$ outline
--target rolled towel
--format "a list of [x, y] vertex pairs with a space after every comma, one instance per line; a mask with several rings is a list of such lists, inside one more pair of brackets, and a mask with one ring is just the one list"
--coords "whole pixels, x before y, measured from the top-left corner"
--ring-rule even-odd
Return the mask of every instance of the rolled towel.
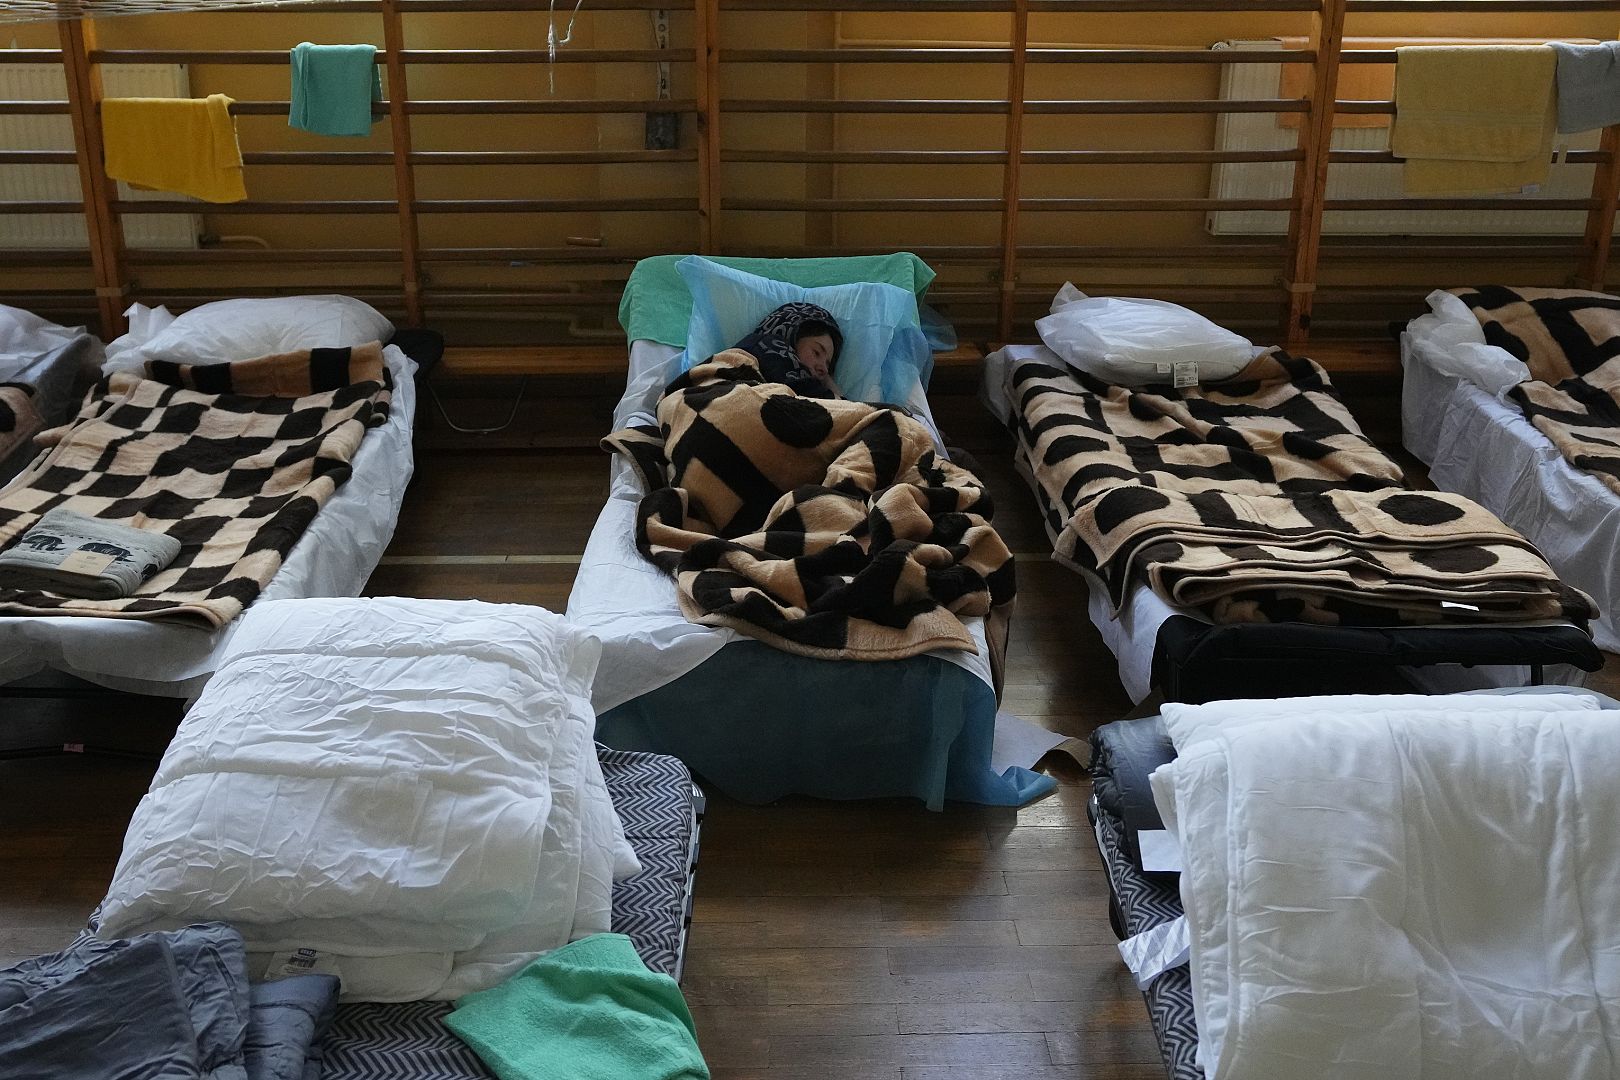
[[179, 541], [167, 535], [57, 508], [49, 511], [10, 547], [0, 553], [0, 589], [47, 592], [76, 598], [108, 600], [126, 597], [174, 561], [182, 548]]

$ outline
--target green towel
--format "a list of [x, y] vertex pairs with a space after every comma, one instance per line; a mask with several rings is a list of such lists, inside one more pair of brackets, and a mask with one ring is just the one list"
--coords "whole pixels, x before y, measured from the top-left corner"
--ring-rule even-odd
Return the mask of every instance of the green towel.
[[708, 1080], [710, 1073], [698, 1049], [693, 1021], [675, 980], [647, 969], [626, 935], [598, 934], [578, 940], [543, 956], [499, 986], [462, 997], [445, 1022], [501, 1080], [541, 1080], [546, 1077], [573, 1080]]
[[[887, 283], [907, 289], [922, 299], [936, 273], [915, 254], [897, 253], [888, 255], [805, 259], [732, 258], [704, 256], [712, 261], [751, 274], [808, 288], [863, 282]], [[627, 280], [619, 310], [619, 320], [630, 341], [646, 339], [677, 347], [685, 346], [692, 305], [690, 293], [674, 267], [685, 255], [668, 255], [639, 260]]]
[[376, 63], [376, 47], [371, 45], [317, 45], [303, 41], [290, 52], [291, 98], [288, 125], [295, 128], [329, 136], [364, 136], [370, 133], [373, 122], [372, 104], [382, 99], [380, 72]]

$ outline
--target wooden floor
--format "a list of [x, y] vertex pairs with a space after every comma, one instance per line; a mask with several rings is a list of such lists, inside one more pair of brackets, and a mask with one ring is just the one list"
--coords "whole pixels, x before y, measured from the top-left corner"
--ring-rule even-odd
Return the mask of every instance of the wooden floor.
[[[841, 1077], [910, 1080], [1145, 1080], [1164, 1076], [1143, 1005], [1120, 962], [1106, 918], [1106, 888], [1084, 812], [1088, 782], [1070, 769], [1055, 796], [1018, 811], [955, 806], [934, 814], [911, 802], [820, 803], [802, 799], [756, 808], [713, 797], [705, 827], [685, 987], [716, 1080], [836, 1080]], [[606, 459], [596, 449], [535, 449], [422, 449], [399, 529], [370, 593], [530, 602], [561, 611], [606, 485]], [[151, 776], [151, 765], [62, 757], [0, 764], [0, 962], [63, 946], [102, 895], [118, 854], [124, 825]], [[1009, 662], [1005, 708], [1058, 731], [1079, 736], [1130, 711], [1110, 656], [1084, 614], [1084, 594], [1077, 577], [1052, 563], [1030, 496], [1011, 469], [1006, 439], [965, 395], [936, 402], [948, 440], [969, 448], [985, 466], [1003, 532], [1019, 558], [1019, 605]], [[161, 747], [166, 717], [138, 715], [122, 704], [51, 712], [8, 704], [5, 730], [48, 738], [83, 728], [114, 732], [131, 746]]]

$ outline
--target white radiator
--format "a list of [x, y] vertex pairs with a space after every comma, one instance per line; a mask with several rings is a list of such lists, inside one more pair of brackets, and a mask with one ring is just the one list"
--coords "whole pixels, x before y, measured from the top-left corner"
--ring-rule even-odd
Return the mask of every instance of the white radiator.
[[[1497, 210], [1417, 211], [1401, 210], [1327, 211], [1322, 222], [1325, 235], [1582, 235], [1586, 219], [1585, 211]], [[1217, 163], [1212, 169], [1211, 194], [1218, 198], [1283, 199], [1291, 197], [1294, 162]], [[1227, 113], [1217, 118], [1216, 148], [1227, 151], [1294, 149], [1298, 144], [1298, 129], [1280, 127], [1276, 113]], [[1400, 163], [1333, 163], [1329, 168], [1327, 191], [1328, 199], [1387, 199], [1404, 197]], [[1282, 65], [1224, 64], [1221, 89], [1223, 99], [1269, 99], [1279, 97]], [[1216, 235], [1286, 234], [1288, 225], [1285, 211], [1218, 211], [1208, 214], [1208, 229]], [[1539, 196], [1551, 198], [1589, 198], [1595, 165], [1557, 163]], [[1335, 128], [1331, 144], [1334, 150], [1389, 150], [1389, 128]], [[1559, 137], [1573, 150], [1596, 149], [1599, 132]], [[1223, 42], [1215, 48], [1254, 49], [1283, 48], [1277, 40]]]
[[[0, 214], [0, 249], [39, 248], [83, 249], [89, 246], [85, 222], [82, 214]], [[81, 201], [78, 166], [63, 164], [0, 164], [0, 199], [28, 201]], [[184, 65], [107, 65], [102, 68], [105, 95], [113, 97], [180, 97], [189, 95], [189, 77]], [[71, 121], [67, 115], [0, 115], [0, 150], [74, 150]], [[193, 214], [159, 215], [128, 215], [122, 218], [126, 245], [135, 248], [195, 248], [201, 220]], [[58, 66], [43, 64], [0, 64], [0, 100], [66, 100], [65, 72]], [[120, 182], [117, 197], [126, 200], [177, 198], [167, 193], [135, 191]]]

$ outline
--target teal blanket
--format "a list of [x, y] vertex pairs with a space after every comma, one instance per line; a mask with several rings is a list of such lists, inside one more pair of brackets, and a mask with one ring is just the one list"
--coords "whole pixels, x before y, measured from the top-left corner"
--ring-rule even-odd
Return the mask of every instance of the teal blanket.
[[462, 997], [444, 1023], [502, 1080], [540, 1080], [553, 1077], [574, 1080], [708, 1080], [710, 1074], [698, 1048], [692, 1018], [675, 980], [646, 968], [628, 937], [621, 934], [597, 934], [571, 943], [541, 957], [499, 986]]
[[[809, 288], [860, 282], [888, 283], [909, 290], [921, 299], [936, 276], [934, 271], [918, 257], [908, 252], [887, 255], [810, 259], [766, 259], [705, 256], [712, 261], [754, 275]], [[650, 340], [677, 347], [684, 347], [692, 308], [691, 294], [674, 267], [685, 255], [664, 255], [638, 261], [627, 281], [619, 309], [619, 319], [629, 341]]]

